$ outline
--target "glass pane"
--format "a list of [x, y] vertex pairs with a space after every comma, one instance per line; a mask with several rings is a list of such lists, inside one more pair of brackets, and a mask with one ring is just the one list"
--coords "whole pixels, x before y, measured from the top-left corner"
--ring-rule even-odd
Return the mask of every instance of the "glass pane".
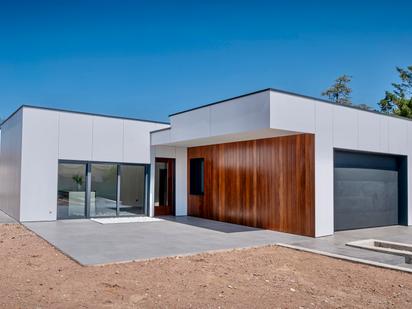
[[117, 164], [92, 164], [91, 169], [91, 186], [90, 209], [90, 217], [112, 216], [116, 216], [117, 198]]
[[168, 204], [168, 174], [167, 163], [165, 162], [156, 162], [155, 165], [155, 202], [154, 206], [167, 206]]
[[60, 163], [58, 170], [58, 188], [57, 211], [57, 219], [84, 218], [86, 214], [86, 164], [72, 164]]
[[204, 159], [202, 158], [193, 158], [195, 159], [190, 159], [190, 194], [193, 195], [203, 195], [204, 193]]
[[127, 216], [145, 214], [145, 166], [121, 165], [120, 188], [120, 200], [119, 207], [120, 215]]

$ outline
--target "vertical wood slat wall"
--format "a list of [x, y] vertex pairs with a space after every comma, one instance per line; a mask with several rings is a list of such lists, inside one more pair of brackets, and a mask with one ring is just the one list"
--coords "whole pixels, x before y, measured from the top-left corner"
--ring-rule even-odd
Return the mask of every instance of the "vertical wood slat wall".
[[315, 232], [314, 167], [314, 134], [299, 134], [295, 135], [254, 140], [188, 148], [188, 184], [190, 184], [190, 168], [189, 159], [194, 158], [204, 158], [204, 195], [191, 195], [188, 187], [188, 215], [245, 225], [308, 236], [314, 236]]

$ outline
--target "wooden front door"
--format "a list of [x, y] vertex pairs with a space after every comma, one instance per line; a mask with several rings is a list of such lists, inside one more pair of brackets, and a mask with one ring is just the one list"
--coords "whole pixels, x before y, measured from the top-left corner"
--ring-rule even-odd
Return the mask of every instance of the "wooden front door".
[[175, 215], [175, 194], [174, 190], [175, 172], [175, 159], [163, 158], [156, 158], [155, 163], [155, 216], [171, 215]]

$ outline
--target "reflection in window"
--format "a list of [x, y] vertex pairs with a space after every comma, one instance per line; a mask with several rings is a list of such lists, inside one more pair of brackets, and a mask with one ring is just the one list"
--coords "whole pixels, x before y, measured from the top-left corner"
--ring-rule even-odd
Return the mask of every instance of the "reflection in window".
[[154, 206], [168, 206], [168, 164], [165, 162], [156, 162], [155, 165], [155, 202]]
[[91, 164], [91, 190], [90, 213], [90, 217], [95, 217], [116, 216], [117, 212], [117, 164]]
[[92, 163], [72, 163], [60, 162], [58, 170], [58, 188], [57, 211], [57, 219], [70, 219], [90, 217], [113, 217], [118, 215], [123, 216], [130, 216], [146, 214], [146, 193], [147, 165]]
[[125, 165], [120, 165], [120, 193], [119, 210], [119, 214], [124, 216], [128, 216], [140, 214], [145, 214], [145, 166]]
[[84, 218], [86, 215], [86, 164], [70, 164], [60, 163], [58, 169], [58, 189], [57, 212], [57, 219]]

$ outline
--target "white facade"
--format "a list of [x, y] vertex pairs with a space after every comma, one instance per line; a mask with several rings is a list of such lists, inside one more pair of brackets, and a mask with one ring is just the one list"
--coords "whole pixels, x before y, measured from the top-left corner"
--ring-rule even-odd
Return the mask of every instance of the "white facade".
[[17, 111], [3, 126], [1, 132], [0, 161], [0, 209], [1, 209], [14, 218], [18, 220], [20, 217], [20, 209], [18, 206], [20, 202], [21, 172], [22, 137], [22, 111]]
[[[306, 133], [315, 134], [315, 237], [334, 234], [334, 149], [341, 149], [407, 156], [409, 163], [412, 155], [412, 121], [349, 107], [332, 104], [320, 100], [269, 89], [176, 114], [170, 116], [171, 125], [160, 123], [30, 107], [22, 107], [1, 126], [0, 171], [0, 208], [17, 220], [28, 221], [56, 220], [58, 165], [59, 160], [145, 164], [151, 164], [149, 196], [149, 215], [154, 216], [154, 179], [156, 158], [175, 158], [175, 215], [187, 215], [187, 147]], [[408, 224], [412, 225], [412, 164], [408, 164]]]
[[0, 162], [1, 188], [0, 208], [20, 221], [39, 221], [56, 220], [58, 167], [59, 160], [146, 164], [150, 164], [150, 131], [167, 128], [168, 124], [108, 117], [31, 107], [22, 107], [19, 111], [6, 121], [2, 127], [2, 142]]
[[[333, 211], [334, 197], [333, 189], [334, 183], [333, 175], [334, 167], [334, 149], [341, 149], [403, 155], [408, 157], [412, 156], [412, 121], [380, 114], [346, 106], [331, 104], [324, 101], [279, 91], [269, 89], [263, 91], [176, 114], [170, 116], [171, 124], [171, 129], [152, 133], [152, 146], [166, 145], [174, 147], [187, 147], [220, 143], [303, 133], [315, 134], [315, 232], [317, 237], [333, 234], [334, 230], [334, 215]], [[408, 194], [408, 223], [412, 225], [412, 194]], [[408, 164], [408, 192], [412, 193], [412, 165]], [[175, 177], [186, 177], [177, 173]]]

